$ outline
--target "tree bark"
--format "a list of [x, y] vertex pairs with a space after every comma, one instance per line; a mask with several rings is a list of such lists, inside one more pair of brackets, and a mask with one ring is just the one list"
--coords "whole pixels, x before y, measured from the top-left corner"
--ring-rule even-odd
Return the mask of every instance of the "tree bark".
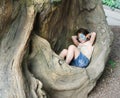
[[[37, 97], [44, 98], [39, 96], [41, 95], [42, 97], [42, 92], [41, 88], [42, 86], [40, 81], [36, 79], [26, 71], [27, 75], [26, 79], [29, 75], [29, 79], [25, 81], [24, 77], [25, 78], [22, 67], [27, 68], [22, 65], [23, 57], [25, 54], [27, 47], [28, 42], [33, 26], [34, 21], [36, 14], [35, 9], [33, 5], [25, 6], [24, 2], [18, 1], [20, 2], [16, 1], [12, 2], [12, 0], [3, 0], [1, 3], [1, 12], [0, 16], [1, 18], [0, 23], [1, 30], [0, 28], [1, 34], [0, 32], [1, 37], [0, 46], [0, 81], [1, 79], [0, 86], [0, 97], [3, 98], [39, 98]], [[28, 80], [32, 80], [30, 81], [28, 83]], [[6, 7], [9, 6], [9, 8]], [[39, 92], [39, 94], [36, 93]], [[41, 89], [41, 94], [40, 92]], [[29, 92], [26, 92], [27, 91]], [[44, 93], [43, 94], [44, 96]]]
[[[112, 40], [112, 33], [109, 28], [106, 21], [104, 12], [102, 6], [101, 1], [95, 0], [29, 0], [31, 1], [25, 0], [18, 1], [16, 0], [2, 0], [0, 3], [0, 81], [0, 97], [3, 98], [86, 98], [88, 94], [93, 88], [95, 86], [96, 82], [101, 75], [104, 69], [107, 58], [110, 51], [110, 47]], [[80, 68], [72, 67], [68, 65], [63, 61], [61, 59], [56, 53], [58, 53], [64, 48], [65, 48], [72, 43], [70, 39], [71, 35], [80, 27], [88, 28], [90, 31], [94, 31], [97, 33], [97, 37], [96, 41], [95, 48], [91, 61], [88, 67], [84, 69]]]

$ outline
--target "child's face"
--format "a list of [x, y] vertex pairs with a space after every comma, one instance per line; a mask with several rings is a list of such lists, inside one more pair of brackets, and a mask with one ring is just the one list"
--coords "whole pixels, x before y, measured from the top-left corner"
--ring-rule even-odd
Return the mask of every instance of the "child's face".
[[85, 35], [81, 33], [78, 33], [78, 40], [82, 43], [86, 42], [87, 39]]

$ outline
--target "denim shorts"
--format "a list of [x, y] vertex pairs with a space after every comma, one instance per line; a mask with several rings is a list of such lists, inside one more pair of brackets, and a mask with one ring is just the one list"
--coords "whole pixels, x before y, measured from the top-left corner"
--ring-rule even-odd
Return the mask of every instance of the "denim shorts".
[[84, 54], [80, 52], [79, 56], [77, 58], [72, 60], [70, 64], [72, 66], [81, 67], [82, 68], [86, 68], [88, 65], [90, 61]]

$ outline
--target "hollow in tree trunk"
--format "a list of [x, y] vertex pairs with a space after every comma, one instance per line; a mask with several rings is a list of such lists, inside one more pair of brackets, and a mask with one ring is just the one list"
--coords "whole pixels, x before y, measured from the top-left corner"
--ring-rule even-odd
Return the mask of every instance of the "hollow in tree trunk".
[[[109, 28], [105, 18], [105, 16], [102, 5], [100, 0], [29, 0], [18, 0], [2, 0], [0, 3], [0, 81], [0, 97], [3, 98], [86, 98], [88, 94], [93, 88], [101, 75], [104, 69], [107, 58], [110, 51], [110, 47], [113, 37], [112, 33]], [[68, 65], [63, 61], [59, 62], [60, 58], [57, 54], [64, 48], [68, 47], [68, 45], [72, 44], [71, 40], [71, 35], [73, 35], [76, 30], [81, 27], [86, 28], [97, 33], [97, 37], [95, 47], [91, 61], [87, 68], [82, 68], [72, 67]]]

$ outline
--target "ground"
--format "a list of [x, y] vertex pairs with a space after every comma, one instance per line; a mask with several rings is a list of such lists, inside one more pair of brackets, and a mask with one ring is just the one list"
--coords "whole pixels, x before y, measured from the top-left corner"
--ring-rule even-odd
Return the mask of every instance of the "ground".
[[120, 26], [111, 26], [111, 30], [112, 30], [114, 34], [114, 38], [111, 48], [111, 50], [109, 58], [104, 71], [101, 77], [98, 81], [96, 85], [96, 86], [91, 93], [90, 93], [88, 98], [120, 98]]
[[104, 8], [105, 13], [107, 21], [109, 25], [119, 25], [120, 27], [120, 9], [116, 9], [112, 10], [111, 8], [107, 6], [103, 6]]

